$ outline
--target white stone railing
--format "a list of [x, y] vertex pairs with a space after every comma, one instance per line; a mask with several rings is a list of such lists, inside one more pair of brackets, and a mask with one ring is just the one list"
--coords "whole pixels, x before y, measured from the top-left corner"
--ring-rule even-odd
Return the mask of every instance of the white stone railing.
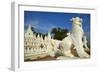
[[47, 53], [47, 50], [44, 48], [35, 49], [31, 48], [30, 51], [28, 47], [27, 50], [26, 49], [24, 53], [26, 57], [28, 54], [28, 56], [31, 55], [36, 55], [44, 53]]

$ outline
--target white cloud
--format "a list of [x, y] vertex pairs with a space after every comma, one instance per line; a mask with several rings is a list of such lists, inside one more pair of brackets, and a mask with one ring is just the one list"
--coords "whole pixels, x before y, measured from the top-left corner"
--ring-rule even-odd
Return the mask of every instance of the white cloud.
[[49, 31], [51, 31], [51, 29], [56, 27], [58, 27], [52, 24], [42, 24], [40, 25], [39, 25], [37, 29], [40, 30], [42, 31], [40, 32], [45, 32], [45, 33]]
[[32, 26], [36, 29], [38, 28], [39, 21], [37, 20], [32, 20], [34, 21], [30, 21], [28, 25], [30, 24]]

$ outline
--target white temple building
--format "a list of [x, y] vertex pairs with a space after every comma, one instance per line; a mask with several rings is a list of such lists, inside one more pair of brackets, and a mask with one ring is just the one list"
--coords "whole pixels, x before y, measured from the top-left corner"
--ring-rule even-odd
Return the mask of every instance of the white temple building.
[[54, 53], [57, 49], [57, 45], [58, 45], [60, 41], [52, 39], [49, 31], [48, 34], [48, 35], [43, 38], [43, 36], [38, 34], [37, 37], [35, 33], [33, 33], [32, 29], [31, 31], [31, 27], [29, 24], [29, 26], [25, 33], [24, 34], [24, 56], [26, 59], [32, 56], [32, 58], [40, 57], [48, 55], [53, 56], [54, 56]]

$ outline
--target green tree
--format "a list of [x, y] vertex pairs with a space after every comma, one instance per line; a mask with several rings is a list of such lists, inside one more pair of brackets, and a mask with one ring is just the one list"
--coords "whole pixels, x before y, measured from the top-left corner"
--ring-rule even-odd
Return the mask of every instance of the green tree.
[[53, 33], [53, 38], [59, 40], [61, 40], [67, 36], [66, 34], [69, 32], [68, 29], [57, 28], [53, 28], [51, 31], [52, 35]]

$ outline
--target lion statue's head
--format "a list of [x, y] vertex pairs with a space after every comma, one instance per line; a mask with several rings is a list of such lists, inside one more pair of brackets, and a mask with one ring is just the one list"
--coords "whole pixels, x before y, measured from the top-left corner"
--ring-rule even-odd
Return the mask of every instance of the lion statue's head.
[[82, 18], [78, 17], [73, 17], [71, 20], [73, 25], [80, 25], [78, 26], [82, 27], [82, 20], [83, 22]]

